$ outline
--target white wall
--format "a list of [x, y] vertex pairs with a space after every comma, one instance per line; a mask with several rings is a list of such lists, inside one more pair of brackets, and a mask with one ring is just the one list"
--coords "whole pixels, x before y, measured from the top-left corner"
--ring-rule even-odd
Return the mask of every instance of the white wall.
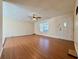
[[0, 0], [0, 55], [1, 57], [2, 49], [3, 49], [2, 44], [2, 0]]
[[[26, 10], [24, 9], [19, 5], [14, 4], [9, 2], [3, 1], [3, 33], [4, 37], [2, 38], [14, 36], [27, 35], [33, 34], [34, 30], [34, 23], [30, 21], [28, 21], [28, 19], [24, 17], [22, 17], [26, 14], [27, 16], [28, 12], [24, 11]], [[4, 43], [4, 40], [3, 41]]]
[[14, 20], [4, 19], [3, 18], [4, 22], [3, 25], [4, 23], [3, 28], [4, 28], [3, 33], [5, 37], [18, 36], [24, 35], [28, 35], [33, 34], [34, 30], [34, 26], [33, 22], [25, 21], [20, 21]]
[[[20, 5], [17, 5], [12, 3], [6, 2], [7, 1], [3, 2], [3, 44], [5, 39], [5, 37], [22, 36], [22, 35], [29, 35], [34, 33], [34, 23], [30, 21], [28, 21], [28, 19], [27, 18], [26, 19], [24, 15], [27, 15], [29, 13], [25, 11], [25, 9], [21, 8], [21, 6]], [[21, 16], [21, 15], [23, 15]], [[24, 17], [23, 17], [24, 16]]]
[[[35, 33], [39, 35], [43, 35], [51, 37], [59, 38], [69, 40], [73, 40], [73, 17], [71, 13], [70, 14], [66, 14], [66, 15], [59, 16], [46, 20], [35, 22]], [[44, 33], [40, 32], [39, 27], [39, 23], [43, 22], [46, 21], [47, 21], [49, 25], [49, 29], [47, 33]], [[68, 27], [64, 28], [64, 22], [68, 23], [67, 24], [67, 26]], [[60, 24], [61, 30], [60, 32], [59, 24]]]
[[74, 38], [75, 48], [78, 53], [78, 15], [76, 15], [76, 8], [78, 4], [78, 0], [75, 1], [75, 5], [74, 18]]

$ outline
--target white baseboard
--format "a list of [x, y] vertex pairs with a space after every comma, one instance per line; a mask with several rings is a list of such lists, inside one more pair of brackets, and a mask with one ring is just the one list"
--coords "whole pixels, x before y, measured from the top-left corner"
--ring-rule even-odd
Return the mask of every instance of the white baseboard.
[[3, 50], [3, 46], [0, 52], [0, 57], [1, 57]]
[[37, 34], [35, 35], [40, 35], [49, 37], [53, 38], [57, 38], [69, 41], [74, 41], [72, 40], [61, 37], [57, 36], [46, 35], [42, 34]]
[[28, 34], [16, 35], [5, 36], [5, 38], [13, 37], [24, 36], [29, 35], [33, 35], [35, 33], [32, 33]]

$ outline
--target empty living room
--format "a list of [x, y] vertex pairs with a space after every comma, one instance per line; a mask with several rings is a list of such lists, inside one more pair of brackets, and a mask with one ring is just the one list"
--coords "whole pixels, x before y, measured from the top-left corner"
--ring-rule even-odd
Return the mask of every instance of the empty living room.
[[3, 8], [1, 9], [0, 10], [0, 42], [0, 59], [78, 59], [78, 0], [2, 0], [2, 1], [0, 0], [1, 4], [0, 2], [0, 8]]

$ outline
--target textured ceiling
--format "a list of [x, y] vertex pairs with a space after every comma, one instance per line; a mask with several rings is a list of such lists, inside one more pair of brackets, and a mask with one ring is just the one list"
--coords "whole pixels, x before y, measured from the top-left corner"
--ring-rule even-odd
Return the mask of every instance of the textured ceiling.
[[[12, 10], [16, 10], [17, 9], [17, 12], [15, 14], [13, 13], [13, 15], [18, 15], [19, 14], [21, 16], [21, 19], [27, 18], [26, 19], [30, 19], [30, 17], [29, 16], [32, 16], [33, 13], [35, 13], [37, 16], [42, 16], [42, 19], [48, 19], [48, 18], [52, 18], [53, 17], [59, 16], [67, 13], [73, 13], [74, 1], [73, 0], [8, 0], [7, 2], [8, 2], [8, 5], [11, 4], [17, 6], [17, 8], [14, 8], [12, 9], [12, 6], [8, 7], [9, 10], [11, 8]], [[20, 9], [17, 9], [17, 8], [20, 8]], [[6, 11], [7, 12], [7, 11]], [[10, 12], [10, 11], [9, 11]], [[12, 11], [13, 12], [13, 11]], [[11, 14], [11, 13], [10, 13]], [[19, 16], [18, 17], [19, 17]]]

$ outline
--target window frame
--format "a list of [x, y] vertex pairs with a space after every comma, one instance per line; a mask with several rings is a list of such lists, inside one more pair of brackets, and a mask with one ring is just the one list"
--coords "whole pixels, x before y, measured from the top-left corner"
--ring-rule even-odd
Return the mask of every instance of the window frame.
[[48, 32], [49, 28], [48, 29], [49, 26], [47, 21], [43, 22], [41, 22], [40, 25], [40, 29], [39, 27], [40, 32]]

